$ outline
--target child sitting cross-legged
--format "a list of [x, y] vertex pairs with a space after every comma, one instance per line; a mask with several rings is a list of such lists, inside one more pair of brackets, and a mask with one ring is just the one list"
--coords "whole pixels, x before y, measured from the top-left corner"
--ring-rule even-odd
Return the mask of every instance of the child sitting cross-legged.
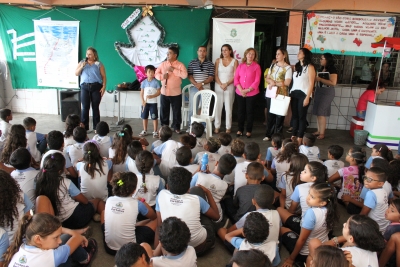
[[[127, 152], [128, 156], [125, 163], [126, 169], [125, 171], [127, 171], [135, 173], [137, 176], [139, 173], [139, 171], [137, 167], [136, 166], [136, 158], [138, 154], [142, 151], [143, 151], [143, 148], [140, 142], [135, 140], [129, 144], [127, 148]], [[153, 174], [154, 173], [151, 169], [151, 173]]]
[[[235, 157], [237, 164], [241, 163], [245, 161], [245, 159], [243, 156], [244, 152], [245, 144], [241, 139], [237, 138], [232, 141], [231, 150], [231, 154]], [[233, 191], [234, 187], [233, 186], [235, 178], [235, 171], [234, 171], [230, 174], [225, 176], [224, 179], [230, 186], [231, 191]]]
[[172, 132], [171, 128], [165, 125], [160, 128], [158, 132], [158, 139], [160, 140], [155, 141], [152, 143], [150, 151], [153, 152], [154, 152], [154, 149], [170, 139], [171, 138], [173, 133]]
[[204, 151], [204, 146], [207, 142], [207, 139], [202, 137], [204, 133], [205, 127], [202, 123], [194, 122], [191, 125], [191, 133], [188, 134], [193, 134], [196, 138], [196, 145], [192, 150], [192, 155], [194, 159], [198, 153]]
[[83, 158], [83, 147], [87, 138], [86, 130], [84, 128], [77, 126], [73, 131], [73, 138], [75, 142], [75, 143], [66, 147], [65, 151], [70, 158], [71, 159], [71, 163], [74, 165], [80, 160]]
[[198, 165], [196, 164], [192, 164], [193, 162], [192, 154], [191, 149], [186, 146], [183, 146], [179, 148], [176, 153], [176, 159], [178, 164], [174, 167], [182, 167], [186, 169], [192, 173], [193, 176], [197, 171], [198, 169]]
[[236, 161], [233, 156], [229, 154], [224, 154], [217, 162], [212, 172], [212, 173], [197, 172], [193, 177], [190, 184], [191, 188], [200, 185], [208, 189], [211, 193], [218, 208], [219, 214], [219, 218], [216, 222], [221, 222], [223, 218], [223, 213], [220, 202], [224, 196], [228, 187], [228, 184], [222, 180], [226, 174], [230, 174], [236, 165]]
[[276, 134], [273, 134], [271, 138], [272, 138], [271, 143], [271, 147], [268, 147], [265, 160], [267, 169], [268, 168], [270, 170], [273, 159], [276, 158], [276, 157], [280, 151], [283, 144], [282, 135], [278, 133], [274, 133]]
[[188, 245], [191, 236], [190, 231], [185, 222], [176, 217], [169, 217], [163, 221], [159, 229], [159, 238], [160, 242], [154, 251], [152, 251], [151, 247], [148, 243], [141, 244], [146, 250], [152, 261], [154, 267], [163, 267], [167, 266], [182, 267], [196, 267], [197, 256], [193, 246]]
[[400, 248], [400, 199], [394, 199], [388, 208], [385, 214], [385, 218], [390, 221], [390, 223], [385, 232], [383, 236], [386, 242], [387, 242], [385, 248], [382, 252], [379, 259], [379, 266], [385, 266], [389, 259], [391, 264], [393, 260], [391, 259], [394, 254], [396, 254], [397, 267], [400, 263], [400, 252], [398, 251]]
[[221, 144], [221, 146], [218, 151], [218, 154], [222, 156], [222, 155], [226, 154], [230, 154], [231, 152], [231, 147], [232, 137], [231, 135], [227, 133], [221, 133], [223, 132], [219, 133], [218, 138], [220, 140]]
[[122, 130], [120, 131], [115, 133], [113, 138], [113, 142], [110, 148], [109, 149], [109, 157], [111, 160], [113, 164], [113, 173], [120, 172], [126, 171], [126, 167], [125, 163], [128, 156], [127, 152], [127, 148], [130, 143], [132, 142], [132, 138], [130, 134], [126, 130]]
[[[338, 145], [332, 145], [328, 147], [328, 151], [327, 155], [328, 159], [322, 163], [327, 167], [328, 171], [328, 177], [330, 177], [335, 174], [338, 170], [344, 168], [344, 162], [340, 160], [344, 152], [344, 148]], [[333, 183], [333, 184], [337, 190], [338, 191], [339, 191], [342, 185], [341, 181], [339, 180]]]
[[[173, 167], [168, 178], [167, 189], [161, 190], [156, 199], [156, 209], [158, 220], [158, 225], [161, 226], [162, 222], [169, 217], [175, 216], [185, 222], [189, 228], [191, 233], [191, 237], [189, 245], [194, 247], [197, 255], [202, 254], [213, 247], [215, 240], [214, 227], [211, 220], [219, 220], [220, 217], [218, 208], [210, 191], [206, 188], [200, 185], [191, 189], [190, 184], [192, 177], [191, 173], [187, 170], [181, 167]], [[156, 238], [154, 243], [158, 245], [158, 237], [156, 233]], [[207, 197], [208, 203], [205, 201]]]
[[271, 172], [274, 176], [276, 174], [276, 186], [277, 188], [280, 182], [280, 181], [285, 173], [289, 170], [292, 156], [293, 155], [298, 153], [298, 147], [297, 143], [293, 142], [288, 138], [283, 141], [282, 146], [276, 157], [272, 160], [271, 171]]
[[217, 153], [217, 152], [221, 145], [221, 143], [219, 139], [214, 137], [210, 137], [207, 141], [207, 142], [204, 146], [204, 151], [197, 153], [197, 154], [194, 160], [194, 164], [197, 164], [202, 165], [202, 162], [203, 156], [206, 152], [208, 155], [208, 164], [209, 170], [214, 170], [215, 167], [221, 156], [221, 155]]
[[37, 133], [35, 132], [36, 128], [36, 120], [30, 117], [26, 117], [23, 121], [23, 126], [25, 127], [26, 131], [27, 146], [29, 149], [29, 151], [36, 162], [40, 162], [41, 156], [45, 151], [47, 146], [46, 138], [46, 134]]
[[321, 162], [323, 162], [319, 159], [320, 157], [320, 151], [318, 147], [314, 145], [317, 137], [310, 133], [305, 133], [303, 139], [303, 144], [299, 146], [299, 152], [307, 156], [310, 162], [314, 161]]
[[373, 159], [377, 158], [381, 158], [389, 162], [392, 160], [393, 160], [393, 154], [391, 150], [384, 144], [376, 144], [372, 149], [371, 156], [370, 156], [365, 164], [365, 166], [368, 170], [370, 168], [372, 163]]
[[100, 121], [96, 126], [96, 134], [92, 139], [96, 141], [99, 145], [100, 151], [100, 156], [108, 158], [109, 156], [109, 149], [112, 145], [113, 141], [112, 137], [108, 136], [108, 135], [110, 131], [109, 126], [106, 121]]

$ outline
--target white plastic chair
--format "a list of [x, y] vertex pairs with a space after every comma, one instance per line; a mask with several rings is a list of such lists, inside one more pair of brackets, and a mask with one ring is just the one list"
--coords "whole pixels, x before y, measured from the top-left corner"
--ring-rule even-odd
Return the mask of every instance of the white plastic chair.
[[[206, 124], [206, 137], [207, 139], [212, 136], [212, 122], [214, 121], [215, 117], [215, 106], [217, 102], [217, 97], [216, 93], [211, 90], [201, 90], [195, 94], [193, 99], [191, 100], [194, 101], [193, 106], [193, 114], [191, 118], [191, 123], [195, 122], [195, 121], [200, 123], [205, 122]], [[201, 103], [202, 101], [201, 110], [201, 114], [197, 115], [198, 96], [200, 95], [201, 97]], [[209, 114], [212, 97], [214, 97], [215, 98], [211, 117]]]
[[189, 103], [190, 87], [194, 85], [190, 84], [187, 84], [182, 90], [182, 105], [181, 109], [182, 117], [181, 129], [188, 124], [189, 116], [190, 112], [189, 107]]

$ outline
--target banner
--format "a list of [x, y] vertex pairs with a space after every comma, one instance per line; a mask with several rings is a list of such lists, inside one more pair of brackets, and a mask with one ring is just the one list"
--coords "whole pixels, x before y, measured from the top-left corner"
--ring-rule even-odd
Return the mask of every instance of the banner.
[[[31, 10], [8, 5], [0, 5], [0, 37], [3, 44], [12, 83], [14, 89], [49, 89], [53, 87], [46, 87], [38, 86], [35, 56], [36, 51], [35, 46], [34, 25], [33, 20], [40, 18], [47, 18], [53, 21], [80, 21], [79, 28], [79, 49], [78, 56], [70, 60], [75, 62], [75, 69], [79, 59], [86, 58], [86, 50], [90, 45], [98, 51], [99, 60], [104, 64], [107, 78], [106, 90], [113, 90], [117, 84], [124, 82], [132, 82], [136, 80], [136, 75], [133, 67], [126, 64], [114, 46], [115, 42], [129, 43], [129, 39], [125, 30], [121, 26], [137, 8], [125, 6], [117, 8], [94, 10], [80, 10], [58, 7], [49, 12], [49, 10]], [[196, 51], [200, 45], [207, 45], [209, 37], [212, 9], [205, 9], [175, 8], [163, 6], [157, 6], [152, 9], [154, 15], [165, 30], [164, 43], [177, 43], [180, 50], [178, 60], [187, 65], [192, 59], [197, 58]], [[185, 79], [182, 85], [188, 84], [189, 80]]]
[[328, 52], [332, 54], [375, 57], [380, 57], [382, 53], [382, 48], [371, 48], [371, 43], [378, 42], [385, 37], [392, 37], [394, 30], [396, 21], [395, 17], [349, 16], [351, 15], [321, 14], [312, 12], [307, 14], [307, 20], [305, 40], [305, 47], [315, 53], [324, 53]]
[[78, 80], [78, 76], [75, 75], [75, 70], [77, 65], [78, 59], [79, 21], [64, 21], [42, 20], [34, 20], [35, 43], [36, 55], [37, 85], [42, 86], [66, 88], [79, 88]]
[[212, 59], [214, 63], [218, 57], [219, 59], [221, 52], [221, 48], [223, 44], [230, 44], [233, 49], [235, 59], [241, 62], [244, 52], [247, 48], [254, 47], [255, 29], [255, 19], [237, 19], [217, 18], [213, 18], [213, 55]]

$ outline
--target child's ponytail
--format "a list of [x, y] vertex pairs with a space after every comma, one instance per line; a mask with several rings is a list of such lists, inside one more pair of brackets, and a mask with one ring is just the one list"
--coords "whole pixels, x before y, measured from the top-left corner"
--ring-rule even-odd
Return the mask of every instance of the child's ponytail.
[[142, 186], [144, 190], [144, 191], [146, 194], [148, 190], [147, 189], [145, 179], [146, 179], [145, 174], [146, 173], [145, 170], [146, 166], [145, 165], [145, 161], [143, 158], [141, 161], [141, 169], [140, 171], [142, 175]]
[[378, 153], [379, 151], [380, 156], [389, 162], [394, 159], [392, 151], [384, 144], [377, 144], [373, 147]]
[[145, 181], [146, 177], [145, 176], [146, 173], [150, 172], [154, 164], [154, 160], [153, 156], [149, 151], [145, 150], [144, 150], [142, 151], [141, 151], [137, 154], [135, 162], [137, 169], [141, 171], [140, 172], [142, 175], [142, 186], [144, 190], [144, 191], [146, 194], [148, 190]]
[[[362, 148], [357, 146], [352, 147], [350, 154], [352, 158], [353, 157], [357, 164], [358, 168], [358, 174], [360, 178], [364, 175], [365, 169], [366, 157], [366, 153], [365, 149]], [[363, 184], [363, 179], [360, 179], [360, 183]]]
[[307, 164], [310, 170], [311, 175], [316, 177], [316, 179], [314, 183], [327, 183], [328, 179], [328, 172], [327, 167], [322, 164], [322, 163], [315, 161], [311, 162], [310, 162]]
[[326, 227], [329, 231], [333, 230], [335, 222], [338, 222], [339, 216], [337, 212], [336, 206], [337, 204], [336, 196], [332, 189], [329, 185], [328, 183], [315, 183], [310, 187], [318, 193], [318, 197], [322, 200], [321, 201], [327, 202], [326, 203], [325, 207], [327, 208], [326, 221]]
[[[83, 150], [84, 154], [83, 159], [85, 162], [84, 170], [90, 175], [92, 179], [95, 177], [95, 172], [97, 171], [101, 176], [101, 174], [105, 174], [103, 170], [103, 163], [104, 161], [100, 154], [98, 144], [95, 140], [90, 140], [85, 143]], [[96, 167], [98, 166], [99, 168]]]

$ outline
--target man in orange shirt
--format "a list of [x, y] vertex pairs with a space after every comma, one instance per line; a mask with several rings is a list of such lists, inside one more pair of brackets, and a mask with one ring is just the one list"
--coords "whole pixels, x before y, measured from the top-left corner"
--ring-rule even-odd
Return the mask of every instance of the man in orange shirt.
[[174, 131], [179, 134], [181, 133], [180, 127], [182, 118], [181, 115], [181, 108], [182, 104], [181, 93], [181, 87], [182, 79], [187, 78], [187, 70], [184, 64], [178, 61], [179, 51], [178, 47], [173, 46], [169, 48], [167, 54], [167, 60], [161, 63], [157, 69], [154, 77], [162, 83], [161, 89], [160, 106], [161, 104], [160, 118], [162, 126], [169, 125], [170, 106], [172, 106], [173, 117], [173, 121], [171, 127], [174, 128]]

